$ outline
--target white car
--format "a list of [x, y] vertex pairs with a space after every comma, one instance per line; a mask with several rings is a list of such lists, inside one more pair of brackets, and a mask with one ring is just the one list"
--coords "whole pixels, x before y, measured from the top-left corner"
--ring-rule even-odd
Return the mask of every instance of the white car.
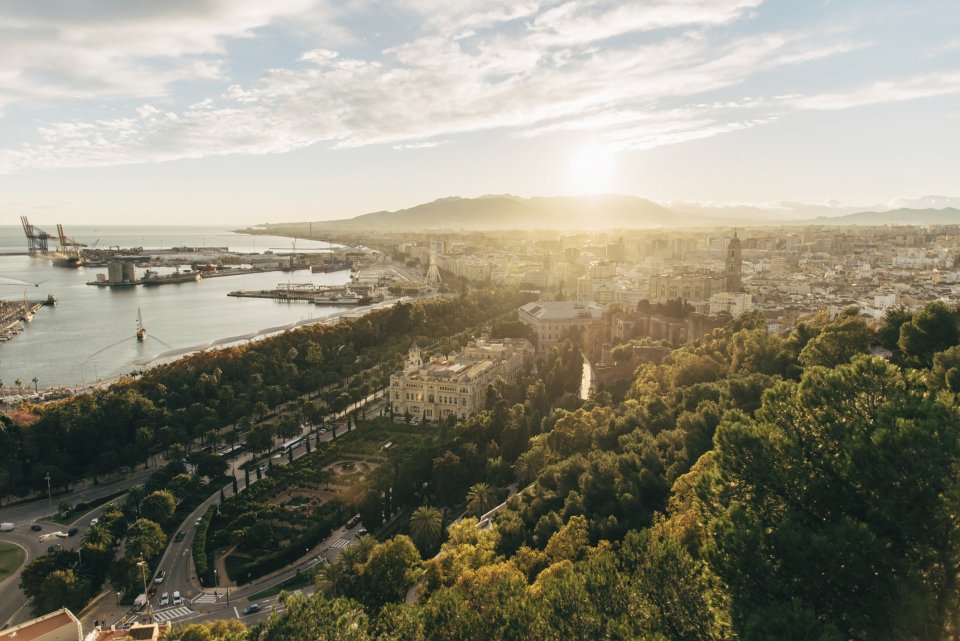
[[90, 522], [90, 526], [94, 526], [97, 525], [99, 519], [97, 518], [93, 518]]
[[169, 605], [170, 601], [169, 593], [165, 592], [161, 595], [159, 602], [160, 607], [164, 606]]
[[165, 571], [161, 570], [157, 573], [157, 574], [154, 580], [156, 584], [159, 584], [163, 582], [165, 578]]
[[173, 605], [175, 606], [180, 605], [183, 603], [183, 599], [180, 592], [178, 591], [174, 591], [173, 596]]

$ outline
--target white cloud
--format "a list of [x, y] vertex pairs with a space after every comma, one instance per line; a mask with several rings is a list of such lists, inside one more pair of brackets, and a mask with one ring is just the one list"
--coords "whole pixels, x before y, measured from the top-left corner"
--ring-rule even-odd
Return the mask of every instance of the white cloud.
[[254, 37], [256, 30], [280, 19], [316, 11], [313, 0], [203, 0], [158, 2], [151, 0], [114, 0], [92, 3], [64, 0], [60, 2], [24, 2], [0, 4], [0, 107], [19, 102], [52, 102], [69, 99], [161, 96], [168, 92], [172, 83], [183, 80], [218, 80], [223, 74], [225, 39]]
[[[790, 91], [773, 98], [706, 100], [699, 96], [739, 85], [756, 74], [842, 54], [865, 45], [861, 42], [838, 42], [807, 33], [758, 33], [733, 39], [712, 37], [711, 28], [751, 16], [761, 0], [661, 0], [639, 3], [589, 1], [543, 2], [404, 0], [399, 7], [428, 17], [424, 32], [374, 55], [349, 54], [323, 46], [303, 52], [294, 66], [269, 70], [253, 82], [237, 83], [223, 77], [223, 40], [228, 37], [253, 37], [259, 25], [323, 10], [298, 0], [267, 4], [252, 0], [207, 0], [197, 6], [184, 4], [182, 25], [165, 13], [162, 20], [142, 6], [135, 17], [88, 27], [102, 36], [111, 29], [133, 40], [127, 25], [159, 20], [163, 28], [145, 38], [145, 50], [155, 57], [168, 48], [174, 61], [164, 73], [141, 79], [143, 58], [115, 42], [83, 53], [104, 58], [102, 65], [79, 66], [73, 77], [86, 88], [84, 77], [109, 67], [117, 71], [116, 90], [137, 95], [129, 117], [49, 123], [39, 128], [37, 142], [0, 153], [0, 172], [27, 167], [61, 167], [161, 161], [214, 155], [278, 153], [316, 144], [337, 148], [386, 143], [397, 149], [419, 149], [448, 143], [457, 134], [500, 129], [531, 137], [571, 131], [595, 132], [603, 143], [622, 150], [648, 149], [768, 124], [792, 110], [838, 108], [901, 96], [905, 99], [955, 90], [960, 78], [940, 75], [898, 84], [898, 94], [883, 84], [844, 94], [802, 96]], [[180, 111], [150, 97], [162, 94], [176, 78], [222, 78], [212, 95]], [[0, 57], [0, 97], [5, 75], [17, 66]], [[109, 86], [95, 86], [88, 92], [110, 92]], [[644, 38], [616, 38], [643, 31]]]
[[960, 72], [923, 74], [912, 77], [877, 82], [844, 92], [828, 93], [792, 98], [787, 102], [794, 108], [812, 110], [837, 110], [880, 103], [897, 102], [944, 95], [960, 93]]

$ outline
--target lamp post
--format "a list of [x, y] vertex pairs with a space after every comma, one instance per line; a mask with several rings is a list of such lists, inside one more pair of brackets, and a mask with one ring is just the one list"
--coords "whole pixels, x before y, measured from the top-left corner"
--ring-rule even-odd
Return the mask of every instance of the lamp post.
[[143, 582], [144, 595], [147, 600], [147, 608], [149, 621], [153, 622], [152, 602], [147, 592], [146, 569], [146, 563], [142, 555], [141, 560], [137, 564], [141, 569], [141, 571]]
[[48, 470], [44, 477], [47, 483], [48, 495], [48, 506], [51, 511], [52, 509], [52, 503], [51, 482], [51, 478]]
[[120, 607], [121, 592], [117, 591], [119, 592], [116, 592], [117, 602], [117, 606]]

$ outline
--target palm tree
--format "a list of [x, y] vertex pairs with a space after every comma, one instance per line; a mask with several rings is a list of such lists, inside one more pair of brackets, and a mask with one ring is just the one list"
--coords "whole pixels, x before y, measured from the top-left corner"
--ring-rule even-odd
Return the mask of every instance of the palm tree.
[[32, 382], [34, 383], [35, 387], [35, 392], [38, 393], [38, 379], [36, 376], [32, 378]]
[[17, 378], [14, 383], [18, 390], [18, 394], [22, 394], [22, 382], [20, 378]]
[[316, 580], [318, 585], [323, 587], [330, 592], [331, 597], [340, 596], [349, 574], [346, 564], [339, 560], [323, 567], [317, 574]]
[[83, 544], [88, 547], [104, 550], [108, 549], [113, 543], [113, 534], [105, 527], [98, 524], [89, 528], [84, 534], [82, 538]]
[[466, 498], [467, 509], [472, 513], [479, 516], [485, 513], [490, 509], [493, 495], [491, 489], [488, 484], [484, 482], [480, 482], [470, 487], [467, 493]]
[[442, 513], [436, 508], [432, 506], [421, 506], [414, 511], [410, 517], [409, 526], [411, 537], [421, 552], [426, 552], [434, 549], [439, 545], [443, 520]]

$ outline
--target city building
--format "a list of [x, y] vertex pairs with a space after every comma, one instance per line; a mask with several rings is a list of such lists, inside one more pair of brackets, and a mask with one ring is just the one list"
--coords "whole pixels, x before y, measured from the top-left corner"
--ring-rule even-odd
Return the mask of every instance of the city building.
[[521, 306], [518, 311], [519, 320], [532, 329], [537, 339], [537, 352], [542, 353], [561, 341], [566, 332], [572, 329], [582, 331], [603, 324], [603, 315], [607, 308], [602, 304], [573, 301], [536, 301]]
[[532, 362], [534, 348], [526, 339], [481, 340], [469, 342], [460, 354], [436, 357], [425, 361], [419, 347], [415, 345], [410, 348], [404, 369], [392, 374], [389, 395], [394, 414], [408, 414], [428, 422], [443, 420], [449, 417], [464, 418], [474, 412], [484, 409], [487, 387], [500, 378], [514, 383], [526, 364]]

